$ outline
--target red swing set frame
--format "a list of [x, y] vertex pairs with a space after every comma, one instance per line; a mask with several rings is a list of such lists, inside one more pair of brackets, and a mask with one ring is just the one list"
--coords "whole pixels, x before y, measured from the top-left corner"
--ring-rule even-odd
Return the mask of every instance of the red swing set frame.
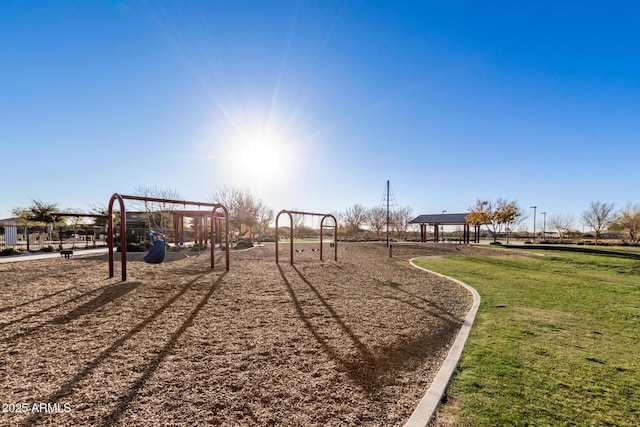
[[122, 281], [126, 281], [126, 214], [124, 200], [133, 200], [147, 202], [153, 202], [175, 204], [186, 206], [187, 205], [202, 207], [212, 207], [211, 216], [212, 220], [211, 233], [211, 270], [215, 265], [215, 231], [214, 226], [217, 210], [221, 209], [225, 219], [226, 233], [226, 270], [229, 271], [229, 235], [230, 225], [228, 209], [224, 205], [216, 203], [197, 202], [158, 198], [124, 195], [114, 193], [110, 200], [108, 208], [108, 228], [107, 232], [109, 251], [109, 278], [114, 277], [114, 248], [113, 205], [118, 200], [120, 211], [120, 222], [119, 226], [121, 257], [121, 267]]
[[[337, 261], [338, 246], [337, 245], [337, 238], [338, 224], [335, 216], [328, 214], [299, 211], [287, 210], [282, 210], [276, 215], [275, 228], [275, 242], [276, 264], [279, 264], [279, 219], [281, 214], [288, 214], [290, 221], [290, 264], [294, 265], [294, 258], [293, 219], [293, 214], [297, 214], [322, 217], [320, 224], [320, 260], [323, 261], [323, 232], [324, 228], [334, 228], [334, 239], [333, 243], [334, 249], [334, 260]], [[335, 225], [325, 225], [324, 222], [328, 218], [333, 219]]]

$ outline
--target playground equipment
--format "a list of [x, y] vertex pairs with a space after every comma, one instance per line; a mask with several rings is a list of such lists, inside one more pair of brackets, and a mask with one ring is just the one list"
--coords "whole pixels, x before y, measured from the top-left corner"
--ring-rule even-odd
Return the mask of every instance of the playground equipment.
[[[108, 208], [108, 228], [107, 232], [109, 251], [109, 278], [114, 277], [114, 216], [113, 205], [117, 200], [120, 210], [120, 219], [119, 230], [121, 254], [121, 269], [122, 281], [126, 281], [126, 214], [124, 200], [133, 200], [147, 202], [153, 202], [183, 205], [192, 205], [200, 207], [212, 207], [210, 217], [215, 219], [217, 210], [222, 210], [222, 217], [225, 221], [226, 249], [226, 270], [229, 271], [229, 237], [230, 225], [228, 209], [223, 205], [215, 203], [196, 202], [168, 199], [136, 196], [122, 195], [114, 193], [110, 200]], [[212, 222], [211, 229], [211, 243], [210, 247], [211, 261], [211, 270], [215, 265], [215, 227]]]
[[147, 254], [143, 258], [145, 262], [150, 263], [162, 263], [165, 257], [166, 253], [166, 237], [164, 234], [154, 231], [150, 231], [150, 237], [152, 245], [149, 250]]
[[[338, 224], [336, 219], [333, 215], [329, 214], [316, 213], [300, 211], [281, 210], [276, 217], [275, 230], [275, 241], [276, 263], [279, 263], [279, 221], [280, 215], [285, 214], [289, 216], [291, 226], [290, 227], [290, 264], [293, 265], [294, 261], [294, 249], [293, 226], [294, 222], [293, 219], [293, 214], [314, 216], [322, 217], [320, 224], [320, 246], [319, 250], [320, 260], [323, 261], [323, 234], [324, 228], [334, 228], [333, 239], [331, 245], [334, 250], [334, 260], [337, 261], [337, 252], [338, 248], [337, 241], [337, 231]], [[334, 225], [325, 225], [325, 220], [329, 218], [333, 220]]]
[[73, 255], [73, 250], [61, 250], [60, 252], [61, 256], [65, 258], [66, 259], [70, 259]]
[[195, 244], [201, 247], [205, 247], [208, 243], [208, 237], [206, 232], [208, 221], [217, 221], [213, 228], [216, 232], [216, 240], [221, 241], [221, 221], [225, 218], [217, 213], [214, 217], [210, 211], [199, 211], [182, 209], [184, 210], [172, 210], [166, 212], [172, 215], [173, 224], [176, 243], [181, 246], [185, 244], [184, 218], [193, 218], [192, 224]]

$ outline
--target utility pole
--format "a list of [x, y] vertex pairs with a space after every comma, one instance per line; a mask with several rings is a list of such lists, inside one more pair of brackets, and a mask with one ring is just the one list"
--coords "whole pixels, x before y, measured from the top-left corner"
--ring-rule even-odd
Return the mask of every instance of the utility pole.
[[390, 199], [389, 195], [390, 189], [390, 182], [391, 181], [387, 180], [386, 191], [386, 242], [386, 246], [388, 249], [389, 245], [389, 232], [390, 212]]

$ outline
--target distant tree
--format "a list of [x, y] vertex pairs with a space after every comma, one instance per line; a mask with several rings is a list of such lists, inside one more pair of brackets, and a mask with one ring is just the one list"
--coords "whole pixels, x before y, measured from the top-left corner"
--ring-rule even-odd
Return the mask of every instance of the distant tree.
[[[253, 232], [264, 226], [264, 222], [269, 215], [269, 210], [261, 199], [257, 198], [247, 190], [243, 190], [233, 187], [226, 187], [226, 186], [209, 195], [209, 200], [224, 205], [229, 211], [231, 226], [238, 232], [239, 236], [245, 236], [248, 232], [253, 240]], [[262, 215], [263, 224], [261, 225], [259, 220]], [[273, 211], [271, 210], [270, 215], [273, 216]], [[246, 229], [242, 230], [245, 225]], [[270, 222], [272, 218], [268, 220]]]
[[[477, 199], [474, 206], [469, 207], [469, 213], [465, 217], [465, 221], [470, 224], [475, 225], [486, 225], [492, 223], [492, 218], [494, 209], [488, 200]], [[497, 237], [497, 233], [493, 232], [495, 244]]]
[[575, 221], [574, 216], [569, 214], [565, 215], [561, 214], [553, 214], [549, 216], [548, 222], [551, 228], [555, 229], [558, 233], [559, 237], [562, 239], [564, 233], [569, 231], [572, 228]]
[[[97, 205], [95, 204], [90, 206], [90, 212], [91, 214], [100, 215], [108, 215], [108, 209], [103, 205]], [[99, 226], [104, 226], [108, 223], [108, 218], [95, 218], [93, 222], [94, 225]]]
[[509, 239], [512, 232], [516, 231], [528, 217], [528, 215], [519, 205], [516, 201], [502, 201], [502, 212], [501, 214], [504, 220], [507, 234], [507, 243], [509, 243]]
[[[32, 200], [32, 205], [26, 208], [17, 207], [12, 210], [12, 214], [19, 219], [20, 222], [26, 226], [33, 225], [39, 227], [45, 227], [49, 224], [53, 225], [57, 223], [62, 223], [62, 221], [51, 215], [58, 210], [57, 205], [58, 204], [45, 202], [36, 199]], [[29, 234], [27, 233], [27, 250], [30, 250]], [[40, 231], [38, 231], [38, 240], [40, 237]]]
[[12, 215], [16, 216], [25, 225], [30, 224], [44, 226], [47, 224], [55, 223], [57, 219], [50, 215], [58, 210], [58, 205], [54, 203], [50, 203], [32, 199], [32, 205], [26, 208], [17, 207], [12, 210]]
[[524, 215], [521, 209], [515, 201], [509, 201], [505, 199], [499, 198], [494, 201], [477, 199], [475, 205], [469, 208], [469, 212], [464, 219], [469, 223], [475, 225], [486, 225], [492, 234], [495, 242], [496, 244], [498, 235], [507, 227], [512, 226], [516, 228], [520, 218]]
[[406, 238], [407, 230], [409, 223], [412, 218], [412, 207], [407, 206], [400, 208], [396, 209], [392, 212], [390, 221], [396, 234], [401, 238]]
[[597, 244], [601, 236], [602, 231], [608, 227], [614, 218], [614, 203], [605, 203], [598, 201], [596, 202], [591, 202], [588, 208], [582, 212], [581, 217], [583, 223], [587, 225], [595, 231], [596, 237], [596, 244]]
[[356, 204], [346, 209], [343, 214], [343, 217], [347, 231], [353, 234], [357, 233], [362, 227], [365, 224], [367, 216], [367, 209], [363, 206], [359, 204]]
[[640, 238], [640, 205], [633, 205], [629, 202], [614, 218], [611, 224], [611, 229], [615, 230], [628, 232], [630, 239], [632, 243], [637, 243]]
[[368, 226], [373, 230], [378, 238], [381, 237], [382, 231], [385, 229], [387, 221], [387, 212], [385, 207], [379, 206], [367, 209], [367, 213], [365, 223]]
[[274, 219], [274, 213], [273, 209], [267, 206], [261, 202], [259, 207], [258, 207], [256, 219], [256, 227], [258, 235], [258, 240], [262, 239], [263, 236]]
[[[291, 216], [293, 221], [291, 225], [295, 234], [296, 238], [300, 239], [303, 238], [303, 233], [306, 231], [304, 225], [305, 220], [305, 216], [302, 214], [293, 213]], [[295, 208], [294, 211], [299, 209]]]
[[[165, 202], [160, 202], [141, 201], [133, 203], [145, 213], [145, 219], [149, 228], [156, 230], [166, 235], [173, 228], [173, 216], [168, 212], [177, 209], [176, 204]], [[134, 195], [141, 197], [161, 199], [181, 200], [181, 195], [177, 190], [157, 187], [138, 187], [134, 188]]]

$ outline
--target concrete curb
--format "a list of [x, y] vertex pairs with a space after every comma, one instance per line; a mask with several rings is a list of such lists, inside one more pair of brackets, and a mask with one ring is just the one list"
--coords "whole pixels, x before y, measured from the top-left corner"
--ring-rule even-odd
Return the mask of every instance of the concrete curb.
[[428, 425], [434, 413], [446, 390], [449, 381], [459, 360], [480, 304], [480, 296], [475, 289], [463, 282], [419, 266], [414, 263], [415, 257], [409, 261], [413, 267], [427, 272], [454, 282], [469, 291], [473, 297], [473, 303], [453, 344], [443, 364], [439, 370], [431, 385], [409, 419], [405, 424], [405, 427], [424, 427]]

